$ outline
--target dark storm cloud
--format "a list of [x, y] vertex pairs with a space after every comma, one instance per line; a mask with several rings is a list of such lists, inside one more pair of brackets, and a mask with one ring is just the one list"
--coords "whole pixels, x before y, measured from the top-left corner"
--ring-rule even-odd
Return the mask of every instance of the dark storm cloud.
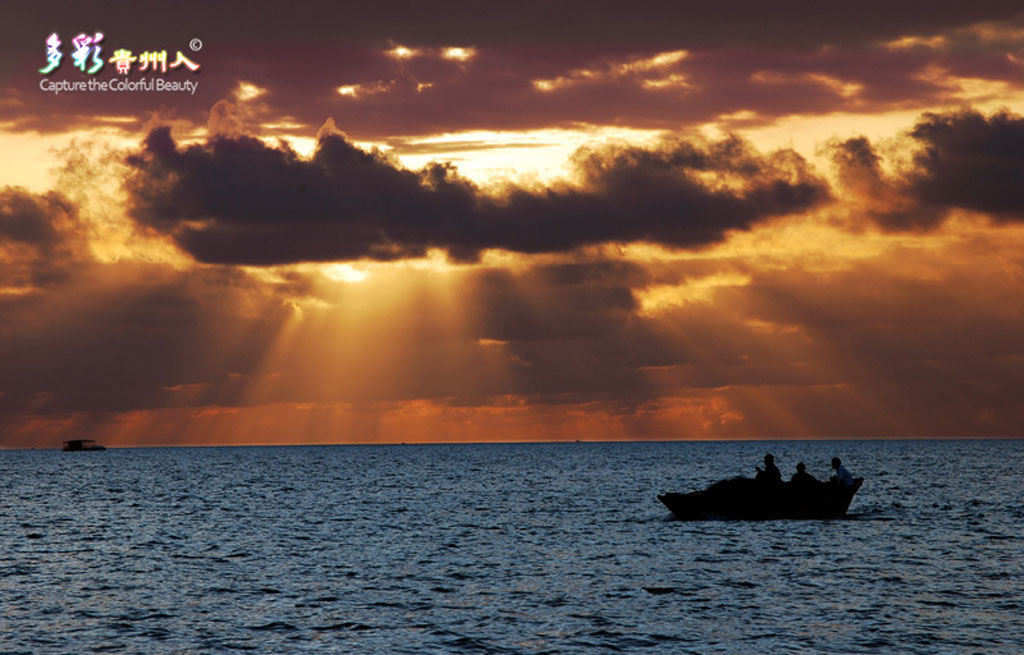
[[65, 221], [73, 210], [68, 202], [55, 193], [36, 195], [21, 189], [8, 187], [0, 191], [0, 243], [11, 242], [25, 244], [48, 249], [63, 239], [54, 224], [58, 216], [63, 217]]
[[[450, 167], [436, 164], [417, 172], [402, 169], [379, 153], [360, 150], [336, 134], [324, 134], [312, 159], [303, 159], [286, 147], [272, 148], [253, 138], [217, 138], [179, 150], [165, 127], [151, 132], [142, 150], [127, 160], [134, 170], [127, 183], [132, 199], [132, 215], [140, 222], [174, 235], [180, 245], [200, 261], [257, 264], [373, 258], [383, 260], [422, 255], [429, 248], [445, 248], [454, 259], [474, 259], [482, 249], [498, 248], [527, 253], [564, 251], [585, 245], [608, 242], [650, 241], [677, 247], [700, 246], [719, 241], [729, 229], [745, 229], [764, 218], [808, 209], [828, 196], [824, 184], [810, 172], [804, 160], [790, 150], [761, 155], [736, 138], [716, 143], [667, 142], [656, 149], [621, 147], [576, 153], [582, 185], [538, 191], [515, 188], [499, 199], [484, 194]], [[719, 188], [709, 187], [698, 177], [712, 175]]]
[[910, 182], [914, 195], [925, 203], [946, 207], [958, 207], [988, 214], [999, 220], [1024, 221], [1024, 117], [1005, 112], [986, 117], [975, 111], [966, 110], [958, 113], [941, 115], [929, 114], [915, 126], [910, 135], [921, 145], [922, 151], [914, 158], [917, 169]]
[[70, 201], [56, 193], [34, 194], [18, 187], [0, 188], [0, 263], [0, 287], [21, 291], [45, 287], [62, 280], [79, 261], [83, 246], [83, 236], [75, 231], [80, 228], [76, 209]]
[[925, 114], [907, 135], [914, 155], [909, 165], [890, 175], [883, 171], [882, 159], [868, 139], [860, 136], [832, 145], [831, 154], [844, 187], [854, 192], [867, 207], [866, 213], [882, 227], [894, 230], [934, 228], [943, 222], [951, 210], [962, 209], [979, 212], [998, 222], [1024, 222], [1024, 117], [1004, 111], [987, 116], [973, 110], [966, 109], [944, 114]]

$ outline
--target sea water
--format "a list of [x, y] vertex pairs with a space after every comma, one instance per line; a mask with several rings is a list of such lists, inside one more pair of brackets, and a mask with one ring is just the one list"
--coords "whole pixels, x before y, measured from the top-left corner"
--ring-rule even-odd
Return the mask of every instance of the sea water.
[[[1023, 441], [897, 441], [338, 446], [326, 447], [126, 449], [102, 452], [0, 451], [0, 653], [493, 653], [1024, 653]], [[787, 478], [798, 460], [823, 479], [833, 455], [866, 480], [846, 519], [828, 521], [676, 522], [655, 498], [659, 492], [696, 490], [719, 478], [752, 473], [766, 452], [771, 452]]]

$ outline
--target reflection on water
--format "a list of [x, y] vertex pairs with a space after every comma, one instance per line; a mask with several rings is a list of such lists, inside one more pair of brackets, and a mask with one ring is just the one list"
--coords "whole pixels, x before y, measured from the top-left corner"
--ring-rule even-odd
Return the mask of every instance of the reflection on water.
[[[1024, 500], [1018, 466], [1024, 452], [1022, 441], [841, 442], [479, 445], [111, 450], [104, 453], [0, 452], [0, 544], [5, 555], [0, 564], [0, 653], [137, 652], [409, 653], [435, 652], [580, 653], [607, 650], [677, 653], [892, 653], [1024, 652], [1024, 567], [1020, 529]], [[655, 500], [658, 492], [695, 490], [721, 477], [749, 473], [769, 450], [787, 478], [798, 460], [823, 479], [834, 454], [866, 480], [846, 520], [819, 522], [678, 522]]]

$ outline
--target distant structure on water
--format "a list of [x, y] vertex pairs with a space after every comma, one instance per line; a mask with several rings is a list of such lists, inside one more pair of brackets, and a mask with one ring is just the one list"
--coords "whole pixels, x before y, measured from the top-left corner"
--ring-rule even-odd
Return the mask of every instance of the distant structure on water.
[[63, 442], [62, 447], [62, 451], [70, 452], [87, 451], [103, 451], [107, 448], [93, 440], [68, 440]]

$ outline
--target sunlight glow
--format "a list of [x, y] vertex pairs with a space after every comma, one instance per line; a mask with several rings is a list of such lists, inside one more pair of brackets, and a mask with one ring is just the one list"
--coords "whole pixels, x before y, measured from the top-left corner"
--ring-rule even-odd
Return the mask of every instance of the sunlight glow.
[[442, 52], [442, 57], [446, 59], [460, 61], [464, 62], [474, 57], [477, 54], [475, 48], [469, 47], [445, 47]]
[[53, 188], [55, 171], [53, 153], [67, 149], [73, 144], [97, 143], [112, 149], [129, 149], [138, 145], [141, 136], [114, 127], [119, 121], [103, 120], [110, 126], [98, 127], [85, 127], [68, 131], [45, 134], [34, 132], [0, 132], [0, 178], [0, 186], [22, 186], [33, 191], [40, 192]]
[[285, 117], [280, 120], [276, 121], [262, 123], [261, 126], [264, 129], [274, 131], [292, 131], [304, 129], [308, 127], [306, 124], [295, 121], [292, 117]]
[[116, 116], [110, 115], [108, 116], [96, 116], [92, 119], [103, 123], [114, 124], [130, 124], [139, 123], [139, 118], [132, 116]]
[[619, 64], [616, 69], [619, 73], [624, 74], [630, 72], [644, 72], [673, 65], [688, 57], [689, 53], [685, 50], [670, 51], [663, 52], [648, 58], [636, 59]]
[[366, 95], [373, 95], [389, 91], [393, 83], [387, 83], [379, 81], [374, 84], [357, 84], [343, 85], [336, 88], [336, 92], [340, 95], [352, 98], [355, 98]]
[[936, 50], [944, 47], [948, 45], [949, 41], [944, 35], [938, 35], [929, 37], [915, 36], [910, 35], [901, 37], [881, 44], [884, 49], [897, 51], [902, 50], [910, 50], [920, 48]]
[[234, 93], [236, 99], [243, 102], [255, 99], [266, 94], [267, 90], [256, 85], [245, 81], [239, 81], [238, 85]]
[[674, 73], [663, 78], [653, 79], [647, 79], [643, 80], [642, 84], [643, 88], [652, 89], [686, 88], [691, 87], [685, 76]]
[[341, 264], [332, 264], [322, 265], [321, 269], [326, 277], [334, 281], [352, 283], [364, 282], [371, 275], [366, 271], [357, 269], [349, 264], [339, 263]]
[[724, 287], [748, 285], [751, 281], [751, 276], [735, 273], [716, 273], [705, 277], [690, 279], [680, 285], [653, 285], [634, 292], [641, 307], [641, 315], [651, 316], [673, 308], [681, 307], [690, 304], [710, 304], [719, 288]]
[[419, 49], [411, 48], [399, 45], [387, 51], [386, 54], [391, 57], [397, 59], [408, 59], [419, 55], [420, 53]]
[[598, 68], [581, 68], [570, 70], [565, 74], [554, 78], [530, 80], [532, 85], [537, 91], [545, 93], [589, 81], [624, 78], [654, 71], [663, 72], [660, 77], [639, 80], [643, 88], [658, 89], [687, 86], [684, 77], [677, 73], [669, 73], [664, 70], [687, 58], [689, 54], [685, 49], [660, 53], [651, 57], [639, 58], [632, 58]]
[[595, 146], [620, 141], [641, 144], [653, 144], [664, 133], [660, 130], [580, 125], [574, 129], [548, 129], [509, 131], [472, 130], [412, 138], [390, 139], [388, 144], [406, 167], [418, 169], [432, 161], [449, 161], [456, 164], [460, 174], [479, 184], [499, 183], [510, 180], [540, 182], [572, 175], [570, 156], [581, 146]]
[[983, 102], [995, 99], [1003, 99], [1019, 90], [1019, 85], [1013, 85], [1003, 80], [994, 80], [977, 77], [969, 77], [952, 75], [949, 70], [941, 66], [935, 65], [926, 67], [918, 76], [919, 79], [950, 90], [960, 102], [969, 103], [977, 107]]
[[751, 75], [750, 81], [760, 84], [773, 85], [808, 83], [814, 83], [826, 88], [844, 98], [851, 98], [857, 95], [865, 88], [858, 82], [845, 81], [836, 77], [820, 73], [811, 72], [796, 74], [790, 74], [771, 71], [758, 71]]

